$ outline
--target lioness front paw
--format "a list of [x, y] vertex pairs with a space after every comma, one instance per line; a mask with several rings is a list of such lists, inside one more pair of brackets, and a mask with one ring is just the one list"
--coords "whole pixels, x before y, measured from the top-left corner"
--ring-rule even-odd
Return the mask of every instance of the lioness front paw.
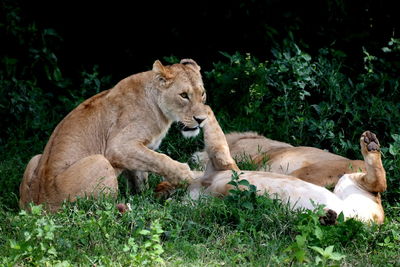
[[232, 170], [239, 171], [239, 169], [235, 162], [231, 156], [229, 152], [229, 149], [226, 151], [217, 152], [215, 156], [215, 162], [213, 162], [213, 163], [218, 166], [213, 166], [218, 170]]
[[191, 183], [195, 177], [194, 173], [191, 171], [189, 165], [185, 163], [181, 163], [174, 169], [174, 173], [169, 177], [167, 177], [167, 180], [173, 185], [178, 185], [179, 183], [186, 182]]

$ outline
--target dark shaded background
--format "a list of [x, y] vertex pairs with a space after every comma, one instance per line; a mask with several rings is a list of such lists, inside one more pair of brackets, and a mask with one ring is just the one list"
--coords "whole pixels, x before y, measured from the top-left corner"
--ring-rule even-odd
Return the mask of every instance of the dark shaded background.
[[[343, 75], [353, 81], [360, 81], [360, 74], [366, 72], [363, 49], [375, 57], [375, 62], [388, 67], [379, 69], [375, 76], [369, 80], [368, 90], [376, 88], [396, 88], [398, 67], [400, 60], [381, 50], [393, 38], [398, 38], [399, 15], [395, 1], [327, 0], [293, 1], [288, 0], [206, 1], [36, 1], [0, 0], [0, 118], [0, 126], [3, 130], [0, 134], [0, 144], [19, 131], [23, 137], [41, 133], [47, 138], [56, 123], [79, 103], [98, 92], [109, 88], [120, 80], [134, 73], [149, 70], [157, 58], [168, 64], [166, 57], [192, 58], [203, 68], [206, 88], [217, 88], [221, 90], [232, 80], [241, 75], [242, 70], [234, 77], [227, 76], [225, 84], [213, 84], [206, 72], [217, 68], [214, 64], [221, 61], [228, 65], [230, 60], [220, 52], [231, 55], [238, 51], [242, 55], [249, 53], [262, 62], [274, 59], [270, 49], [277, 47], [289, 47], [288, 43], [299, 46], [301, 50], [317, 59], [321, 48], [328, 50], [339, 61]], [[222, 107], [224, 103], [215, 101], [216, 93], [209, 93], [209, 102]], [[321, 101], [315, 93], [311, 97], [313, 104]], [[233, 69], [228, 67], [221, 72], [225, 74]], [[284, 76], [282, 82], [292, 78]], [[233, 101], [243, 96], [235, 95]], [[239, 89], [240, 85], [231, 85]]]
[[241, 1], [222, 1], [87, 1], [27, 1], [19, 3], [24, 18], [37, 23], [39, 27], [54, 28], [63, 39], [62, 46], [57, 54], [65, 70], [73, 71], [81, 66], [99, 63], [104, 73], [113, 75], [117, 80], [130, 74], [148, 69], [154, 60], [173, 55], [179, 58], [194, 58], [206, 70], [210, 68], [212, 63], [221, 59], [220, 51], [231, 53], [236, 51], [249, 52], [261, 58], [267, 58], [274, 41], [279, 42], [286, 37], [289, 31], [293, 33], [297, 41], [308, 47], [307, 52], [313, 54], [321, 47], [332, 46], [339, 50], [343, 50], [348, 56], [349, 65], [358, 61], [362, 54], [360, 47], [365, 46], [372, 52], [384, 46], [392, 36], [397, 35], [396, 28], [399, 23], [398, 10], [395, 6], [395, 1], [342, 1], [338, 0], [312, 1], [265, 0]]

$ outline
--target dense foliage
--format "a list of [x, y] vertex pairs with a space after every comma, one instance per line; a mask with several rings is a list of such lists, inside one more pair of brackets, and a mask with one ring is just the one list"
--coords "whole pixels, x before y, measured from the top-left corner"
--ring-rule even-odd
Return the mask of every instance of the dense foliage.
[[[74, 72], [59, 59], [60, 48], [65, 42], [55, 30], [43, 28], [21, 16], [21, 11], [10, 2], [4, 1], [0, 7], [0, 37], [2, 41], [0, 74], [0, 198], [0, 264], [6, 266], [71, 266], [186, 265], [190, 261], [195, 266], [247, 265], [254, 266], [305, 264], [316, 265], [398, 265], [400, 240], [400, 112], [400, 40], [392, 37], [370, 49], [359, 44], [362, 38], [353, 43], [350, 52], [343, 48], [357, 37], [356, 32], [345, 32], [348, 38], [335, 45], [317, 47], [317, 42], [308, 45], [306, 35], [298, 39], [299, 29], [290, 24], [299, 19], [294, 14], [288, 15], [291, 32], [282, 37], [276, 25], [267, 28], [266, 34], [273, 45], [261, 54], [259, 46], [256, 53], [222, 52], [220, 61], [208, 62], [209, 69], [203, 69], [208, 99], [225, 131], [256, 131], [269, 137], [294, 144], [320, 147], [351, 158], [360, 158], [358, 138], [365, 129], [376, 133], [381, 142], [388, 182], [388, 189], [383, 198], [387, 218], [383, 226], [363, 224], [353, 220], [343, 221], [334, 226], [323, 226], [319, 224], [320, 207], [314, 212], [294, 212], [277, 199], [256, 196], [254, 186], [237, 181], [237, 174], [233, 175], [231, 185], [248, 186], [248, 191], [233, 190], [230, 196], [224, 199], [204, 197], [197, 201], [189, 200], [184, 191], [179, 191], [166, 201], [155, 199], [152, 190], [161, 177], [151, 176], [150, 189], [139, 195], [132, 196], [121, 178], [119, 199], [81, 200], [74, 204], [67, 204], [58, 214], [46, 214], [40, 206], [33, 207], [31, 213], [18, 210], [18, 187], [26, 164], [33, 155], [40, 153], [53, 129], [66, 114], [84, 99], [112, 86], [116, 79], [102, 73], [103, 66], [91, 65], [84, 68], [77, 61]], [[159, 150], [182, 162], [189, 162], [191, 154], [202, 147], [201, 136], [194, 139], [183, 139], [173, 127]], [[353, 13], [343, 1], [326, 1], [330, 11], [339, 10], [336, 18], [328, 18], [337, 26], [347, 19], [346, 12]], [[240, 7], [252, 14], [266, 14], [259, 1], [253, 5], [244, 4]], [[120, 214], [114, 206], [119, 202], [131, 203], [132, 211]], [[331, 27], [323, 37], [329, 40], [335, 35]], [[243, 168], [252, 169], [252, 163], [244, 161], [239, 164]], [[375, 36], [376, 32], [369, 33], [362, 26], [361, 34]], [[174, 62], [176, 57], [166, 57], [163, 61]], [[354, 50], [362, 57], [354, 57]], [[113, 77], [120, 77], [118, 73], [113, 73]]]
[[383, 145], [389, 180], [389, 201], [399, 202], [399, 153], [400, 113], [396, 112], [400, 109], [400, 65], [399, 61], [390, 61], [400, 57], [400, 40], [392, 38], [382, 50], [382, 57], [373, 56], [364, 50], [364, 68], [352, 78], [346, 75], [346, 68], [341, 62], [342, 55], [331, 49], [321, 49], [315, 59], [298, 47], [292, 39], [287, 39], [281, 46], [272, 50], [272, 59], [262, 61], [247, 54], [236, 53], [232, 55], [224, 54], [227, 58], [227, 62], [214, 63], [214, 69], [206, 73], [211, 94], [210, 101], [221, 122], [228, 131], [238, 131], [253, 130], [272, 138], [298, 145], [307, 145], [323, 148], [351, 158], [361, 158], [358, 141], [362, 132], [369, 129], [377, 134]]

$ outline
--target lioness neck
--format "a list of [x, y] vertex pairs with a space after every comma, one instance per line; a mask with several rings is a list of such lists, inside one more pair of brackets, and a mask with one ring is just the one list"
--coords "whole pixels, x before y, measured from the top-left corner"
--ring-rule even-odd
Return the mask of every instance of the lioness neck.
[[[117, 107], [123, 115], [129, 116], [129, 121], [133, 122], [138, 119], [152, 120], [158, 123], [160, 127], [164, 129], [165, 127], [169, 128], [172, 122], [161, 110], [158, 103], [159, 92], [153, 85], [153, 79], [154, 73], [151, 71], [147, 71], [127, 77], [121, 81], [111, 90], [110, 97], [114, 99]], [[145, 114], [146, 118], [138, 118], [141, 114]]]

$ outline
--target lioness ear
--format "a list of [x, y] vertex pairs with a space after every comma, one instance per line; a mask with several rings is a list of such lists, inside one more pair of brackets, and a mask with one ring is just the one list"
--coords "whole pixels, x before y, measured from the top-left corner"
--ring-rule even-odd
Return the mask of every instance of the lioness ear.
[[172, 73], [164, 66], [162, 64], [159, 60], [156, 60], [153, 64], [153, 68], [152, 70], [156, 73], [157, 77], [161, 80], [166, 81], [171, 78], [172, 78]]
[[153, 69], [152, 69], [155, 73], [160, 74], [163, 76], [165, 75], [166, 71], [165, 67], [162, 64], [159, 60], [156, 60], [153, 64]]
[[201, 68], [200, 67], [194, 60], [190, 59], [182, 59], [180, 62], [180, 64], [192, 66], [195, 70], [200, 71]]

